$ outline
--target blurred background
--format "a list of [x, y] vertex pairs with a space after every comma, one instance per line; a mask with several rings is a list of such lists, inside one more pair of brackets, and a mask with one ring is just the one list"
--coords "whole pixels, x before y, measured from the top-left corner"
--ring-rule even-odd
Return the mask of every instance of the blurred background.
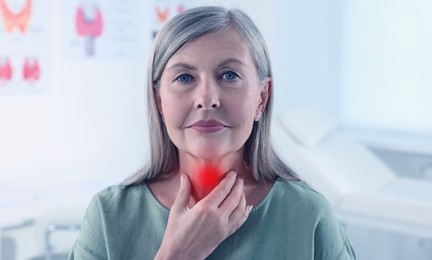
[[280, 155], [301, 177], [326, 196], [334, 208], [356, 250], [358, 259], [432, 259], [432, 0], [297, 1], [257, 0], [148, 0], [64, 0], [0, 0], [0, 259], [65, 259], [79, 231], [79, 225], [92, 195], [106, 186], [116, 184], [141, 167], [148, 157], [145, 100], [145, 83], [147, 60], [153, 37], [167, 20], [183, 10], [201, 5], [217, 5], [240, 8], [250, 15], [266, 38], [273, 66], [274, 90], [273, 140]]

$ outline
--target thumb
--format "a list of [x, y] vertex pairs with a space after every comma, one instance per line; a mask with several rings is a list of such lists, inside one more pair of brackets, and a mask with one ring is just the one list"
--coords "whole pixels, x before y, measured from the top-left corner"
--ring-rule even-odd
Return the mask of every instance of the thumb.
[[186, 209], [188, 205], [190, 198], [190, 192], [191, 187], [190, 186], [190, 182], [188, 176], [185, 174], [181, 174], [180, 188], [179, 189], [174, 203], [171, 209], [178, 210]]

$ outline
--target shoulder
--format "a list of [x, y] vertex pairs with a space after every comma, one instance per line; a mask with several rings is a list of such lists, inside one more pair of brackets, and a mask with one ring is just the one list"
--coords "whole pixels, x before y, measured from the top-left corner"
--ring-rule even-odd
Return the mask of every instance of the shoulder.
[[136, 184], [128, 186], [122, 185], [118, 184], [120, 185], [116, 185], [110, 186], [100, 191], [95, 194], [93, 199], [95, 200], [102, 201], [110, 201], [112, 202], [121, 201], [127, 198], [131, 197], [135, 197], [144, 195], [145, 191], [144, 186], [143, 184]]
[[[104, 189], [94, 195], [88, 207], [82, 223], [80, 233], [72, 251], [72, 259], [123, 259], [122, 255], [130, 253], [124, 247], [122, 241], [128, 241], [129, 246], [138, 242], [142, 242], [149, 233], [163, 233], [163, 224], [168, 215], [166, 211], [160, 209], [155, 201], [154, 197], [150, 196], [147, 186], [144, 184], [137, 184], [128, 186], [118, 185], [111, 186]], [[111, 257], [106, 256], [109, 248]], [[148, 245], [153, 241], [150, 241], [146, 244]], [[162, 220], [157, 222], [153, 220]]]
[[327, 200], [322, 194], [318, 192], [306, 183], [302, 181], [298, 181], [286, 180], [280, 178], [276, 180], [275, 185], [276, 185], [272, 199], [277, 200], [284, 200], [288, 204], [295, 207], [307, 209], [309, 211], [314, 211], [321, 214], [327, 214], [333, 211], [331, 206]]
[[[296, 226], [301, 227], [302, 233], [306, 230], [312, 234], [320, 233], [324, 236], [331, 235], [336, 235], [340, 234], [340, 224], [337, 218], [334, 210], [325, 197], [305, 183], [300, 181], [290, 181], [279, 179], [275, 182], [276, 188], [275, 186], [269, 203], [272, 210], [282, 212], [280, 221], [282, 222], [295, 223]], [[333, 230], [338, 232], [333, 234]], [[300, 219], [302, 223], [298, 223]]]
[[301, 181], [290, 181], [279, 179], [274, 183], [278, 185], [272, 198], [279, 207], [285, 208], [285, 216], [294, 216], [287, 220], [295, 223], [294, 225], [299, 228], [301, 235], [309, 230], [312, 238], [313, 238], [315, 259], [326, 259], [326, 256], [332, 255], [336, 259], [355, 259], [355, 255], [351, 245], [335, 213], [335, 211], [325, 197], [307, 184]]
[[96, 193], [91, 200], [87, 208], [87, 210], [82, 223], [81, 235], [81, 239], [84, 237], [92, 237], [98, 234], [98, 237], [105, 237], [107, 232], [118, 229], [127, 225], [127, 223], [134, 223], [141, 215], [142, 211], [149, 211], [154, 209], [154, 203], [150, 201], [146, 193], [146, 185], [140, 184], [128, 186], [118, 185], [110, 186]]
[[[306, 228], [309, 233], [314, 233], [318, 225], [323, 222], [330, 223], [330, 225], [337, 225], [336, 217], [331, 206], [325, 197], [305, 183], [300, 181], [294, 181], [278, 178], [274, 183], [272, 188], [263, 201], [254, 210], [261, 211], [258, 209], [263, 208], [262, 212], [271, 213], [271, 219], [277, 221], [280, 223], [286, 223], [286, 228], [298, 228], [299, 231], [304, 232]], [[278, 212], [278, 214], [274, 214], [274, 212]]]
[[116, 218], [120, 215], [126, 214], [128, 212], [134, 212], [151, 209], [159, 205], [151, 195], [146, 184], [136, 184], [132, 185], [116, 185], [110, 186], [100, 191], [94, 195], [87, 210], [91, 212], [97, 211], [106, 216], [111, 216]]
[[306, 183], [304, 181], [294, 180], [287, 180], [280, 178], [278, 178], [275, 183], [276, 183], [282, 188], [288, 191], [290, 191], [296, 193], [301, 196], [316, 196], [321, 197], [322, 195]]

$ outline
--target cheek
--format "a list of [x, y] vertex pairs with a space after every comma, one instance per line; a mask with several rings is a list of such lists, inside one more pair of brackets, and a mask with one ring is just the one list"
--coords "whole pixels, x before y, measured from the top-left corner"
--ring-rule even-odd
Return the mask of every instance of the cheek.
[[169, 133], [169, 130], [172, 124], [173, 113], [172, 109], [170, 105], [171, 101], [165, 97], [160, 96], [162, 97], [160, 97], [159, 111], [165, 125]]
[[242, 138], [246, 139], [250, 136], [255, 120], [256, 113], [259, 102], [259, 97], [255, 92], [241, 102], [237, 102], [233, 103], [230, 110], [234, 112], [232, 114], [234, 122], [238, 122], [238, 126], [241, 130], [240, 134], [241, 134]]
[[258, 105], [258, 99], [254, 96], [255, 97], [250, 97], [247, 99], [243, 99], [243, 102], [240, 102], [241, 99], [237, 99], [232, 102], [230, 107], [229, 110], [233, 112], [232, 115], [235, 119], [236, 120], [234, 121], [241, 122], [242, 125], [251, 126], [253, 123]]
[[179, 102], [179, 98], [168, 96], [162, 96], [162, 112], [165, 126], [167, 130], [169, 136], [172, 141], [177, 144], [181, 137], [181, 131], [184, 126], [185, 128], [186, 121], [189, 111], [186, 102]]
[[178, 102], [179, 99], [172, 96], [173, 95], [168, 95], [164, 93], [161, 93], [161, 105], [162, 113], [167, 123], [173, 123], [177, 121], [179, 116], [184, 108], [184, 106], [182, 106], [183, 102]]
[[168, 129], [177, 129], [182, 126], [184, 117], [182, 112], [179, 107], [178, 109], [177, 109], [171, 106], [166, 106], [168, 107], [163, 107], [163, 111], [164, 121], [165, 124]]
[[231, 117], [236, 126], [237, 131], [235, 133], [235, 139], [239, 141], [244, 142], [248, 139], [251, 133], [254, 121], [255, 116], [253, 110], [251, 106], [246, 106], [242, 107], [237, 107], [237, 109], [233, 109], [234, 113], [232, 113], [232, 117]]

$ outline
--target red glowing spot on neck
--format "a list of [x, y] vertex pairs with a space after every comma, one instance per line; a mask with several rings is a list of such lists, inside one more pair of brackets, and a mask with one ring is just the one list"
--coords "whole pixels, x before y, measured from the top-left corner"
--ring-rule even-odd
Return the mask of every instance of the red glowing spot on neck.
[[220, 167], [218, 167], [214, 165], [207, 165], [198, 169], [197, 176], [198, 184], [204, 192], [206, 194], [210, 193], [218, 184], [221, 180], [223, 176], [222, 176]]

